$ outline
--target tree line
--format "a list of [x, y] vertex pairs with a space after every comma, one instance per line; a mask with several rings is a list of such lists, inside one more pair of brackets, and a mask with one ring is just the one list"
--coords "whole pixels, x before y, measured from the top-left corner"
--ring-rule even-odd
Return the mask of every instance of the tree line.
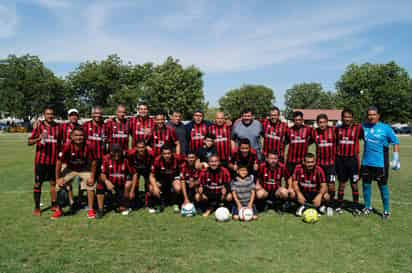
[[[20, 56], [11, 55], [0, 61], [0, 111], [20, 118], [29, 119], [38, 115], [46, 104], [54, 106], [57, 116], [64, 117], [67, 108], [78, 108], [83, 115], [87, 115], [93, 105], [99, 105], [108, 113], [113, 113], [117, 104], [124, 104], [129, 113], [135, 112], [136, 106], [139, 102], [146, 102], [153, 112], [162, 111], [166, 113], [177, 110], [182, 113], [184, 119], [189, 119], [194, 110], [198, 109], [214, 111], [205, 103], [203, 88], [203, 72], [194, 66], [183, 67], [176, 58], [169, 57], [161, 64], [146, 63], [142, 64], [124, 63], [118, 55], [111, 55], [101, 61], [89, 61], [82, 63], [64, 78], [58, 77], [49, 69], [42, 62], [37, 56], [27, 55]], [[285, 91], [285, 115], [288, 117], [294, 108], [315, 108], [329, 109], [349, 107], [355, 111], [357, 120], [361, 120], [363, 111], [369, 105], [376, 105], [387, 122], [408, 122], [412, 115], [412, 80], [406, 70], [393, 62], [385, 64], [350, 64], [336, 83], [335, 92], [324, 90], [320, 83], [298, 83]], [[219, 100], [218, 108], [234, 119], [240, 116], [241, 111], [245, 108], [251, 109], [257, 117], [264, 117], [276, 102], [276, 98], [272, 89], [262, 85], [245, 85], [228, 91]]]

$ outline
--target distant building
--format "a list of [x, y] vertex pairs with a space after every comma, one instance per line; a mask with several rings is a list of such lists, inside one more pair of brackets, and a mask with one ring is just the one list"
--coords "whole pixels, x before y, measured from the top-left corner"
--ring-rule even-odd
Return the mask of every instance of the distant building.
[[342, 109], [293, 109], [293, 111], [300, 111], [302, 112], [304, 116], [303, 116], [305, 123], [306, 124], [311, 125], [315, 125], [316, 127], [316, 119], [319, 114], [326, 114], [328, 117], [330, 126], [335, 125], [339, 122], [340, 122], [341, 118]]

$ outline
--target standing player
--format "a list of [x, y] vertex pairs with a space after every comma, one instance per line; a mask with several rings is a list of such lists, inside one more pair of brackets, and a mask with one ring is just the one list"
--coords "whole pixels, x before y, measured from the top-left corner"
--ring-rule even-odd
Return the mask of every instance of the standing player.
[[118, 144], [113, 144], [111, 154], [110, 152], [110, 157], [106, 157], [102, 165], [101, 177], [97, 186], [96, 190], [98, 205], [98, 212], [96, 216], [98, 218], [102, 218], [104, 213], [104, 199], [105, 193], [114, 193], [119, 205], [119, 211], [124, 215], [128, 215], [130, 211], [130, 202], [134, 197], [135, 188], [138, 184], [137, 177], [134, 173], [134, 169], [129, 163], [128, 159], [124, 157], [122, 147]]
[[168, 123], [167, 121], [167, 126], [173, 128], [175, 131], [180, 144], [180, 151], [182, 155], [186, 155], [188, 152], [188, 143], [186, 127], [185, 126], [181, 120], [182, 116], [181, 112], [177, 110], [173, 110]]
[[336, 160], [336, 169], [339, 182], [338, 197], [338, 208], [335, 210], [339, 213], [343, 212], [342, 208], [344, 195], [345, 185], [348, 180], [351, 182], [352, 194], [354, 206], [353, 211], [354, 215], [360, 215], [359, 204], [359, 194], [358, 190], [359, 172], [360, 165], [359, 160], [359, 145], [360, 139], [363, 139], [363, 129], [361, 125], [354, 123], [352, 110], [348, 109], [344, 109], [342, 112], [342, 126], [336, 128], [335, 133], [337, 140], [337, 147], [336, 151], [337, 155]]
[[199, 148], [203, 146], [203, 141], [208, 131], [208, 129], [209, 123], [205, 121], [204, 120], [203, 112], [200, 110], [196, 110], [193, 114], [193, 120], [185, 126], [187, 131], [186, 136], [187, 134], [188, 142], [189, 152], [193, 152], [196, 153]]
[[172, 153], [172, 146], [166, 144], [161, 147], [161, 154], [155, 158], [149, 178], [150, 182], [149, 187], [150, 194], [149, 203], [149, 212], [152, 213], [158, 212], [152, 209], [155, 202], [160, 204], [159, 212], [162, 212], [167, 202], [172, 203], [174, 212], [179, 212], [179, 207], [177, 204], [177, 195], [181, 193], [180, 172], [181, 159], [179, 155]]
[[126, 119], [126, 109], [124, 105], [118, 105], [116, 112], [116, 119], [109, 119], [106, 123], [106, 133], [108, 140], [109, 147], [109, 151], [111, 151], [111, 147], [115, 144], [119, 144], [121, 147], [124, 153], [126, 153], [129, 147], [129, 127], [128, 123]]
[[60, 140], [62, 145], [64, 145], [69, 141], [71, 137], [71, 133], [73, 129], [80, 126], [78, 122], [79, 118], [79, 113], [77, 109], [70, 109], [68, 112], [68, 118], [69, 122], [63, 123], [60, 124], [60, 135], [61, 139]]
[[206, 202], [207, 208], [203, 215], [205, 217], [209, 216], [212, 211], [216, 208], [219, 203], [228, 202], [232, 202], [232, 196], [229, 188], [231, 179], [229, 171], [225, 168], [220, 166], [219, 156], [213, 154], [209, 159], [208, 168], [201, 171], [199, 177], [199, 187], [198, 192], [195, 197], [197, 202]]
[[37, 125], [33, 130], [31, 135], [28, 140], [28, 145], [36, 145], [34, 176], [35, 176], [35, 181], [33, 191], [34, 202], [35, 206], [33, 211], [33, 215], [38, 216], [41, 214], [40, 207], [42, 182], [46, 181], [50, 181], [50, 190], [52, 211], [56, 211], [56, 182], [55, 177], [56, 163], [59, 147], [59, 127], [54, 120], [54, 110], [50, 107], [45, 107], [43, 112], [44, 114], [44, 121], [39, 121]]
[[129, 134], [131, 135], [132, 139], [132, 146], [135, 147], [138, 140], [139, 141], [145, 141], [150, 135], [154, 127], [154, 119], [149, 116], [148, 105], [145, 103], [140, 103], [138, 106], [138, 112], [137, 116], [129, 118], [128, 122], [128, 126]]
[[304, 122], [303, 117], [303, 113], [299, 111], [293, 112], [293, 118], [294, 124], [288, 131], [286, 140], [289, 145], [288, 146], [287, 161], [286, 166], [290, 174], [293, 174], [295, 168], [298, 164], [302, 164], [304, 156], [308, 151], [308, 147], [310, 143], [312, 134], [312, 128], [307, 126], [303, 124]]
[[181, 165], [180, 180], [183, 196], [184, 199], [183, 204], [187, 204], [187, 203], [195, 201], [195, 196], [197, 189], [199, 185], [198, 176], [199, 178], [199, 172], [196, 168], [196, 159], [197, 161], [196, 155], [192, 152], [187, 154], [185, 162]]
[[318, 123], [318, 128], [312, 130], [312, 139], [316, 146], [316, 164], [322, 168], [324, 172], [327, 185], [328, 185], [328, 192], [330, 197], [330, 201], [333, 202], [335, 197], [335, 190], [336, 172], [335, 168], [336, 146], [336, 138], [334, 128], [328, 126], [328, 118], [326, 114], [319, 114], [316, 119], [317, 125]]
[[367, 109], [367, 122], [363, 124], [364, 136], [364, 149], [361, 172], [363, 183], [363, 190], [365, 206], [363, 213], [368, 216], [372, 211], [371, 196], [371, 183], [373, 180], [377, 181], [381, 195], [384, 210], [382, 216], [384, 220], [389, 219], [390, 215], [389, 200], [389, 189], [387, 184], [389, 175], [389, 144], [392, 144], [394, 148], [391, 165], [394, 170], [400, 170], [399, 149], [399, 141], [392, 128], [388, 125], [379, 121], [380, 117], [377, 107], [372, 106]]
[[162, 147], [167, 144], [174, 149], [176, 154], [180, 154], [180, 144], [177, 138], [176, 133], [174, 129], [166, 126], [165, 123], [165, 117], [163, 113], [158, 113], [155, 117], [155, 126], [151, 134], [148, 138], [147, 144], [154, 154], [156, 156], [160, 155]]
[[[96, 215], [93, 208], [94, 200], [94, 185], [96, 169], [96, 162], [93, 158], [93, 153], [86, 144], [82, 128], [76, 127], [71, 132], [71, 137], [70, 141], [66, 143], [59, 155], [56, 164], [56, 179], [58, 187], [61, 188], [65, 187], [68, 188], [70, 204], [73, 205], [72, 183], [75, 177], [80, 177], [81, 181], [81, 190], [87, 190], [88, 202], [88, 218], [93, 219]], [[62, 208], [58, 208], [52, 216], [52, 219], [56, 219], [62, 216]], [[63, 169], [63, 164], [67, 166]]]
[[227, 167], [228, 165], [232, 150], [235, 146], [235, 142], [231, 140], [231, 127], [227, 125], [225, 118], [224, 112], [217, 112], [215, 116], [215, 120], [214, 124], [211, 124], [208, 129], [209, 135], [215, 135], [215, 144], [217, 152], [221, 162], [221, 165]]
[[[265, 157], [265, 162], [260, 164], [257, 178], [256, 189], [256, 198], [260, 200], [264, 200], [269, 199], [272, 201], [280, 200], [282, 201], [295, 200], [295, 193], [292, 184], [292, 180], [286, 167], [280, 160], [278, 154], [272, 151], [268, 151]], [[282, 209], [286, 209], [286, 204]], [[282, 185], [282, 180], [284, 181], [284, 185]]]
[[312, 206], [319, 209], [322, 203], [329, 201], [329, 195], [327, 192], [327, 188], [325, 176], [322, 168], [316, 165], [315, 156], [311, 153], [309, 153], [304, 156], [303, 164], [297, 165], [295, 169], [292, 177], [293, 181], [293, 186], [296, 196], [297, 203], [301, 205], [297, 210], [296, 213], [297, 216], [301, 216], [306, 208]]
[[270, 113], [270, 119], [265, 119], [262, 123], [263, 129], [262, 134], [263, 132], [263, 155], [265, 156], [271, 151], [272, 151], [279, 155], [279, 160], [284, 163], [284, 154], [286, 137], [289, 129], [287, 123], [280, 121], [280, 111], [278, 107], [273, 107]]
[[105, 130], [105, 125], [102, 116], [102, 110], [100, 106], [92, 107], [92, 111], [91, 116], [92, 116], [92, 120], [84, 123], [83, 126], [84, 136], [86, 140], [86, 143], [90, 150], [94, 152], [94, 156], [93, 156], [95, 160], [99, 161], [97, 168], [101, 168], [101, 161], [105, 153], [105, 143], [106, 139]]

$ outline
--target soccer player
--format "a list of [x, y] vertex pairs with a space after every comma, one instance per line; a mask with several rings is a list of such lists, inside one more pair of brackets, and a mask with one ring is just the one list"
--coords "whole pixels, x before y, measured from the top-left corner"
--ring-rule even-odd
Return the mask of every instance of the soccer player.
[[298, 164], [302, 164], [304, 156], [308, 151], [308, 146], [310, 145], [312, 133], [312, 128], [304, 125], [303, 113], [299, 111], [295, 111], [293, 114], [293, 118], [294, 124], [288, 131], [287, 135], [286, 140], [288, 144], [288, 148], [286, 166], [290, 174], [293, 174], [295, 168]]
[[312, 130], [312, 139], [316, 146], [316, 164], [323, 169], [328, 187], [328, 191], [330, 198], [330, 202], [333, 202], [335, 197], [335, 190], [336, 172], [335, 168], [336, 150], [336, 136], [333, 128], [328, 125], [329, 120], [327, 114], [319, 114], [316, 119], [317, 125], [318, 123], [318, 128]]
[[185, 126], [181, 120], [182, 116], [181, 112], [177, 110], [173, 110], [168, 123], [167, 121], [167, 126], [173, 128], [175, 131], [180, 144], [180, 151], [182, 155], [186, 155], [188, 152], [188, 143], [186, 127]]
[[33, 191], [34, 203], [35, 204], [33, 212], [33, 216], [40, 216], [41, 212], [40, 210], [41, 192], [42, 184], [45, 180], [50, 182], [50, 190], [52, 211], [56, 211], [56, 182], [55, 177], [56, 163], [59, 147], [59, 127], [54, 120], [54, 110], [50, 107], [45, 107], [43, 112], [44, 116], [44, 121], [39, 121], [37, 125], [33, 130], [31, 135], [28, 139], [28, 145], [36, 145], [34, 176], [35, 180]]
[[253, 216], [252, 220], [256, 220], [258, 219], [256, 207], [254, 204], [256, 192], [255, 178], [253, 174], [249, 174], [248, 166], [244, 165], [239, 165], [236, 176], [231, 182], [231, 190], [233, 199], [235, 204], [232, 205], [232, 216], [235, 221], [240, 219], [239, 215], [239, 211], [244, 207], [249, 208], [253, 210]]
[[263, 129], [262, 133], [263, 135], [263, 155], [265, 156], [271, 151], [272, 151], [279, 155], [279, 160], [284, 163], [284, 154], [286, 138], [289, 129], [287, 123], [280, 121], [280, 111], [278, 107], [273, 107], [270, 113], [269, 119], [265, 119], [262, 123]]
[[150, 135], [154, 127], [154, 119], [149, 116], [148, 105], [143, 102], [139, 103], [137, 116], [128, 119], [128, 131], [132, 138], [132, 146], [135, 148], [137, 141], [145, 141]]
[[372, 212], [371, 195], [371, 183], [373, 180], [377, 181], [381, 195], [384, 210], [381, 219], [386, 220], [390, 218], [389, 195], [388, 181], [389, 173], [389, 144], [393, 144], [393, 153], [391, 165], [394, 170], [400, 170], [399, 149], [399, 141], [392, 128], [388, 125], [379, 121], [380, 117], [378, 110], [375, 106], [370, 106], [367, 111], [367, 121], [362, 125], [364, 132], [364, 150], [362, 162], [361, 172], [363, 183], [363, 191], [365, 207], [362, 212], [366, 215], [368, 215]]
[[181, 170], [180, 175], [180, 180], [183, 197], [184, 198], [183, 205], [195, 201], [195, 196], [199, 183], [198, 179], [199, 175], [199, 170], [196, 169], [196, 160], [197, 160], [196, 156], [193, 152], [189, 152], [186, 157], [185, 162], [180, 166]]
[[[269, 151], [266, 155], [265, 162], [261, 163], [259, 167], [257, 178], [256, 189], [256, 198], [260, 200], [264, 200], [269, 199], [272, 201], [283, 201], [282, 208], [284, 211], [287, 207], [286, 201], [291, 200], [295, 200], [295, 193], [293, 189], [292, 180], [288, 171], [285, 165], [281, 162], [277, 153], [273, 151]], [[284, 185], [282, 185], [282, 180], [284, 181]]]
[[[155, 158], [149, 178], [150, 183], [149, 186], [150, 195], [149, 202], [149, 213], [162, 212], [167, 202], [173, 205], [173, 212], [179, 212], [179, 207], [177, 204], [177, 199], [182, 189], [180, 181], [180, 166], [182, 161], [179, 155], [172, 153], [172, 146], [166, 144], [161, 147], [161, 154]], [[160, 204], [159, 209], [155, 210], [153, 208], [154, 203]]]
[[[140, 177], [143, 177], [145, 184], [145, 202], [147, 206], [148, 189], [149, 181], [149, 177], [154, 159], [154, 155], [152, 151], [148, 149], [145, 145], [145, 141], [141, 139], [136, 142], [136, 146], [130, 150], [129, 149], [127, 157], [130, 164], [135, 171], [137, 177], [137, 181], [139, 181]], [[136, 187], [137, 192], [139, 187]]]
[[217, 152], [221, 162], [221, 165], [227, 167], [232, 151], [235, 147], [235, 142], [231, 138], [231, 126], [229, 126], [227, 120], [226, 122], [225, 116], [223, 112], [216, 112], [214, 124], [212, 124], [208, 127], [208, 131], [209, 135], [215, 135], [215, 144]]
[[104, 201], [105, 193], [111, 193], [115, 195], [116, 199], [119, 203], [119, 210], [122, 215], [128, 215], [130, 211], [130, 202], [135, 196], [135, 189], [138, 185], [137, 176], [133, 168], [126, 157], [124, 157], [122, 147], [118, 144], [113, 144], [110, 157], [106, 157], [102, 165], [101, 178], [96, 188], [97, 199], [98, 203], [98, 212], [96, 216], [98, 218], [102, 218], [104, 213]]
[[186, 136], [187, 134], [188, 142], [189, 152], [193, 152], [196, 153], [199, 148], [203, 146], [203, 141], [208, 131], [209, 122], [205, 121], [204, 120], [203, 112], [200, 110], [196, 110], [193, 114], [193, 120], [187, 124], [185, 126], [187, 131]]
[[307, 153], [304, 157], [303, 164], [297, 165], [294, 171], [292, 178], [293, 182], [293, 186], [296, 196], [297, 203], [301, 205], [297, 210], [296, 215], [301, 217], [305, 209], [312, 206], [316, 208], [320, 208], [323, 203], [329, 201], [329, 195], [327, 191], [327, 186], [326, 182], [325, 175], [322, 168], [316, 165], [315, 156], [311, 153]]
[[251, 175], [252, 174], [257, 172], [259, 167], [258, 162], [257, 156], [257, 152], [252, 148], [251, 147], [249, 139], [244, 138], [246, 139], [240, 139], [239, 142], [239, 149], [232, 155], [231, 160], [229, 164], [229, 169], [236, 173], [239, 165], [244, 165], [248, 167], [248, 171]]
[[[72, 207], [73, 203], [72, 183], [75, 177], [80, 177], [81, 181], [81, 190], [87, 190], [88, 202], [88, 218], [91, 219], [95, 218], [96, 214], [93, 208], [94, 200], [94, 185], [96, 169], [96, 162], [93, 158], [93, 153], [86, 144], [85, 141], [84, 133], [81, 127], [75, 127], [71, 132], [71, 139], [66, 144], [58, 155], [58, 158], [56, 164], [56, 180], [59, 188], [66, 188], [69, 194], [70, 204]], [[60, 206], [52, 216], [52, 219], [60, 218], [63, 214]], [[66, 168], [63, 168], [63, 164], [65, 164]]]
[[151, 134], [148, 138], [147, 144], [149, 148], [153, 151], [154, 155], [156, 156], [160, 155], [162, 147], [167, 144], [169, 146], [174, 150], [176, 154], [180, 155], [180, 143], [177, 138], [176, 133], [174, 129], [166, 126], [165, 123], [165, 116], [162, 112], [155, 115], [155, 126]]
[[81, 125], [78, 123], [79, 117], [79, 113], [77, 109], [70, 109], [68, 112], [68, 118], [69, 122], [63, 123], [60, 124], [60, 135], [61, 139], [60, 140], [62, 145], [64, 145], [69, 141], [71, 140], [71, 134], [72, 130], [76, 127], [78, 127]]
[[108, 139], [109, 148], [109, 152], [110, 152], [114, 144], [118, 144], [122, 147], [123, 153], [126, 153], [129, 147], [129, 127], [128, 122], [126, 118], [126, 110], [125, 106], [121, 104], [117, 106], [116, 113], [116, 119], [108, 119], [106, 123], [106, 135]]
[[205, 217], [209, 216], [212, 211], [222, 202], [232, 202], [232, 196], [229, 189], [231, 179], [229, 171], [225, 168], [220, 165], [219, 157], [217, 155], [213, 155], [209, 157], [208, 168], [201, 171], [199, 177], [199, 187], [198, 192], [195, 197], [197, 203], [202, 202], [206, 203], [207, 208], [203, 215]]
[[250, 109], [246, 109], [242, 111], [241, 121], [235, 122], [232, 128], [232, 138], [236, 143], [239, 147], [239, 140], [245, 138], [249, 139], [252, 148], [257, 152], [257, 156], [260, 161], [261, 157], [261, 153], [260, 138], [263, 130], [262, 125], [259, 121], [254, 119], [252, 111]]
[[353, 215], [360, 215], [359, 204], [359, 194], [358, 190], [359, 172], [360, 165], [359, 158], [359, 143], [361, 138], [362, 140], [364, 135], [362, 125], [353, 122], [353, 117], [354, 115], [351, 109], [344, 109], [341, 114], [343, 124], [335, 129], [335, 134], [337, 139], [336, 160], [336, 171], [339, 182], [338, 197], [338, 208], [335, 210], [339, 213], [343, 212], [342, 208], [343, 204], [345, 185], [348, 180], [351, 182], [352, 196], [354, 205], [353, 210]]
[[99, 161], [97, 169], [101, 167], [101, 161], [105, 153], [105, 146], [106, 138], [105, 131], [106, 131], [104, 122], [102, 116], [102, 110], [100, 106], [93, 106], [91, 114], [92, 120], [84, 123], [82, 127], [83, 127], [84, 135], [86, 143], [90, 150], [94, 152], [94, 159]]

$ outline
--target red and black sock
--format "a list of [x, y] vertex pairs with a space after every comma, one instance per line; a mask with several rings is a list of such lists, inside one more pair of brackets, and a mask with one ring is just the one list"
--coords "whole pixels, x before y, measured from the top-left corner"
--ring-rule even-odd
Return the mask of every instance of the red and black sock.
[[33, 194], [35, 206], [36, 209], [40, 209], [41, 193], [41, 186], [39, 185], [35, 185], [33, 190]]

